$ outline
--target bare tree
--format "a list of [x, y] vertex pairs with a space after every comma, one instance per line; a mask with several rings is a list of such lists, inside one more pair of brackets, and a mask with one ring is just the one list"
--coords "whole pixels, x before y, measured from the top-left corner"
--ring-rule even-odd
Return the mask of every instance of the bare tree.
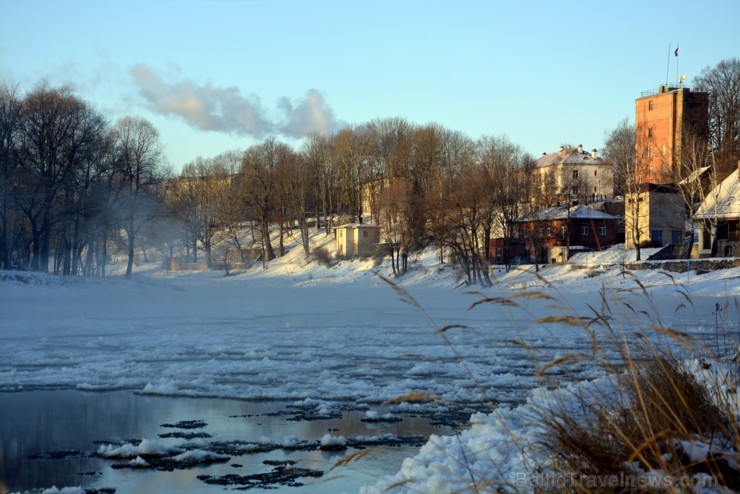
[[716, 66], [704, 68], [694, 82], [696, 89], [709, 93], [709, 131], [710, 147], [714, 150], [719, 178], [723, 178], [733, 171], [740, 157], [740, 58], [731, 58], [720, 62]]
[[[519, 147], [512, 143], [504, 136], [484, 136], [477, 142], [478, 163], [487, 172], [479, 178], [484, 181], [491, 192], [487, 195], [488, 203], [484, 213], [483, 232], [483, 241], [485, 248], [485, 259], [491, 259], [490, 246], [493, 232], [495, 228], [500, 232], [500, 225], [496, 223], [501, 213], [502, 197], [495, 192], [499, 187], [498, 174], [504, 170], [503, 178], [507, 178], [509, 170], [516, 170], [523, 161], [524, 157]], [[527, 164], [531, 166], [531, 162], [527, 160]], [[521, 177], [526, 179], [528, 175]]]
[[333, 159], [340, 181], [341, 193], [339, 197], [341, 202], [338, 206], [340, 215], [345, 209], [350, 213], [350, 217], [360, 223], [363, 223], [363, 216], [366, 212], [362, 210], [362, 195], [363, 185], [372, 178], [370, 167], [371, 157], [371, 134], [367, 127], [348, 127], [338, 132], [333, 138], [332, 143]]
[[382, 239], [386, 246], [391, 258], [392, 271], [395, 276], [400, 276], [406, 273], [406, 263], [402, 263], [402, 256], [407, 256], [411, 245], [410, 229], [408, 224], [409, 210], [410, 187], [405, 180], [400, 179], [382, 189], [378, 199], [378, 215], [380, 220], [381, 234]]
[[439, 191], [444, 190], [443, 184], [447, 183], [475, 161], [475, 145], [471, 139], [459, 132], [450, 131], [437, 124], [430, 124], [416, 129], [413, 135], [413, 145], [409, 159], [407, 179], [411, 186], [409, 225], [411, 229], [414, 249], [424, 248], [428, 242], [429, 208], [432, 200], [429, 196], [430, 191], [435, 190]]
[[250, 147], [245, 153], [243, 159], [242, 176], [245, 186], [245, 203], [249, 215], [256, 219], [259, 225], [259, 231], [262, 250], [263, 267], [267, 268], [267, 262], [275, 258], [275, 254], [270, 237], [270, 222], [274, 220], [276, 216], [275, 212], [276, 196], [278, 189], [276, 174], [280, 162], [293, 155], [293, 151], [286, 145], [277, 141], [273, 138], [269, 138], [262, 144]]
[[414, 127], [402, 118], [376, 119], [367, 126], [372, 135], [372, 142], [370, 168], [368, 175], [368, 180], [364, 183], [363, 199], [369, 206], [370, 212], [375, 219], [376, 223], [380, 223], [380, 202], [384, 189], [399, 180], [409, 183], [409, 168], [412, 158]]
[[467, 285], [478, 284], [488, 287], [492, 285], [488, 272], [488, 263], [485, 255], [488, 249], [487, 241], [482, 233], [490, 218], [492, 208], [496, 208], [495, 204], [490, 198], [494, 184], [487, 169], [474, 165], [468, 165], [450, 182], [445, 202], [449, 210], [449, 216], [452, 232], [448, 246], [455, 254], [456, 259], [466, 276]]
[[635, 158], [636, 133], [635, 126], [629, 123], [626, 117], [613, 129], [606, 132], [604, 154], [607, 160], [612, 163], [614, 180], [614, 196], [624, 195], [627, 182], [633, 181]]
[[19, 161], [21, 165], [18, 176], [17, 203], [27, 218], [32, 237], [32, 252], [31, 269], [48, 272], [53, 230], [60, 218], [61, 209], [60, 200], [65, 189], [82, 159], [97, 143], [105, 124], [104, 120], [86, 104], [74, 96], [68, 87], [53, 89], [42, 83], [24, 98], [21, 109], [21, 120]]
[[21, 119], [21, 101], [16, 88], [2, 83], [0, 87], [0, 269], [10, 269], [13, 265], [11, 261], [12, 253], [17, 249], [16, 236], [20, 229], [20, 216], [15, 203], [15, 193], [13, 185], [14, 178], [18, 172], [19, 161], [17, 154], [20, 141]]
[[494, 221], [492, 228], [498, 231], [503, 240], [504, 256], [507, 269], [511, 267], [512, 255], [511, 249], [515, 231], [515, 221], [521, 214], [522, 196], [526, 188], [526, 176], [523, 166], [525, 157], [520, 148], [505, 137], [493, 137], [487, 139], [484, 145], [485, 150], [482, 163], [486, 169], [494, 184], [490, 199], [492, 203]]
[[246, 202], [244, 187], [239, 175], [242, 163], [243, 151], [239, 150], [232, 150], [220, 154], [213, 158], [213, 166], [223, 178], [223, 184], [225, 188], [217, 197], [218, 222], [225, 241], [236, 249], [242, 262], [246, 261], [243, 245], [243, 226], [247, 218], [246, 213]]
[[127, 257], [126, 279], [131, 279], [137, 236], [144, 226], [162, 213], [160, 198], [156, 193], [165, 173], [161, 161], [161, 148], [158, 131], [147, 121], [141, 118], [126, 117], [121, 119], [115, 124], [113, 132], [115, 145], [116, 207], [121, 228], [126, 232]]
[[[648, 159], [647, 150], [636, 148], [637, 138], [635, 126], [628, 123], [626, 118], [614, 129], [607, 132], [604, 153], [607, 159], [614, 165], [615, 193], [624, 194], [625, 214], [625, 234], [628, 241], [636, 250], [636, 261], [641, 260], [641, 248], [644, 226], [648, 221], [648, 209], [644, 199], [646, 192], [638, 180], [640, 176], [645, 176]], [[648, 142], [644, 138], [641, 142]]]
[[287, 181], [287, 191], [289, 208], [288, 217], [297, 223], [306, 260], [308, 263], [310, 254], [310, 239], [309, 218], [316, 209], [319, 202], [319, 185], [316, 179], [316, 175], [319, 171], [318, 162], [308, 158], [305, 153], [300, 155], [295, 155], [286, 163]]
[[314, 177], [315, 187], [318, 198], [316, 205], [316, 229], [320, 229], [322, 216], [326, 235], [330, 235], [332, 228], [332, 217], [334, 208], [337, 203], [336, 197], [338, 188], [336, 175], [333, 165], [331, 147], [331, 139], [318, 133], [310, 136], [304, 145], [303, 153], [305, 166]]
[[[543, 208], [550, 206], [554, 203], [554, 198], [557, 194], [553, 194], [554, 189], [549, 180], [553, 178], [550, 174], [545, 175], [544, 180], [536, 169], [537, 161], [530, 155], [526, 153], [522, 156], [523, 184], [524, 190], [523, 197], [525, 198], [522, 202], [522, 214], [527, 216], [531, 221], [534, 226], [544, 219], [543, 214]], [[540, 261], [547, 262], [543, 260], [542, 251], [546, 236], [541, 226], [537, 231], [532, 231], [529, 240], [532, 246], [535, 264], [535, 270], [539, 272], [539, 265]]]
[[671, 179], [677, 190], [686, 208], [687, 217], [691, 226], [691, 234], [684, 253], [686, 259], [690, 257], [694, 241], [694, 233], [697, 229], [697, 222], [694, 218], [694, 214], [699, 206], [707, 197], [711, 190], [717, 187], [716, 172], [710, 164], [707, 140], [702, 136], [694, 134], [689, 134], [684, 137], [681, 147], [681, 155], [678, 161], [671, 170]]
[[[78, 154], [75, 166], [60, 195], [60, 215], [58, 232], [56, 236], [55, 260], [54, 273], [66, 275], [77, 275], [82, 271], [90, 273], [93, 267], [94, 257], [90, 252], [95, 248], [98, 234], [96, 220], [105, 204], [104, 198], [106, 178], [111, 173], [110, 160], [110, 143], [104, 121], [98, 116], [98, 124], [90, 137], [90, 144]], [[88, 251], [87, 261], [83, 267], [82, 255], [84, 250]]]
[[183, 220], [192, 236], [193, 251], [196, 256], [198, 245], [202, 246], [206, 257], [206, 263], [210, 268], [213, 264], [213, 257], [212, 253], [214, 245], [222, 231], [222, 213], [221, 208], [229, 191], [231, 178], [226, 171], [210, 159], [198, 158], [183, 167], [180, 177], [176, 182], [173, 192], [176, 212]]

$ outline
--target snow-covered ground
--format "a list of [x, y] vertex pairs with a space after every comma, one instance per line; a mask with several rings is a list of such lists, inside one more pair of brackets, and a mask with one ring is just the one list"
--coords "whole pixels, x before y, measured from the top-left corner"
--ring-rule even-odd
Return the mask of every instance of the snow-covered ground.
[[[223, 272], [168, 273], [151, 266], [140, 266], [130, 282], [119, 277], [66, 279], [25, 273], [0, 274], [0, 391], [14, 391], [44, 388], [75, 388], [85, 390], [131, 389], [144, 394], [295, 400], [322, 411], [347, 403], [375, 403], [414, 393], [424, 393], [431, 403], [396, 406], [399, 410], [417, 408], [480, 411], [499, 409], [498, 415], [475, 415], [476, 430], [461, 437], [473, 447], [487, 447], [492, 461], [507, 465], [491, 448], [503, 430], [500, 421], [512, 419], [524, 431], [527, 411], [514, 408], [537, 396], [531, 389], [600, 377], [600, 369], [587, 363], [574, 364], [566, 373], [551, 371], [546, 382], [533, 376], [539, 366], [566, 353], [590, 351], [591, 332], [566, 324], [535, 322], [539, 318], [556, 315], [590, 318], [610, 305], [617, 327], [629, 332], [638, 324], [657, 321], [693, 335], [700, 343], [713, 344], [717, 320], [737, 325], [736, 297], [740, 294], [740, 269], [705, 273], [668, 274], [660, 271], [623, 272], [619, 264], [630, 257], [620, 247], [598, 254], [579, 254], [567, 265], [496, 272], [492, 289], [463, 288], [453, 267], [438, 262], [435, 251], [410, 258], [411, 271], [392, 287], [377, 275], [391, 276], [389, 267], [369, 260], [343, 261], [332, 267], [306, 263], [297, 247], [285, 258], [226, 277]], [[396, 478], [381, 480], [378, 489], [423, 473], [425, 468], [443, 472], [433, 462], [457, 461], [463, 442], [434, 437], [415, 460], [410, 460]], [[421, 490], [438, 486], [444, 493], [447, 479], [438, 476]], [[469, 310], [472, 304], [485, 298], [490, 300]], [[716, 318], [716, 303], [725, 310]]]

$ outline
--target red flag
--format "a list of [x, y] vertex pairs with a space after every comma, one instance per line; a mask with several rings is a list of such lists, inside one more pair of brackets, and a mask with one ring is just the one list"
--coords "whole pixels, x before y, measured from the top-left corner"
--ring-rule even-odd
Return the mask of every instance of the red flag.
[[678, 46], [675, 50], [674, 55], [677, 57], [679, 53], [679, 51]]

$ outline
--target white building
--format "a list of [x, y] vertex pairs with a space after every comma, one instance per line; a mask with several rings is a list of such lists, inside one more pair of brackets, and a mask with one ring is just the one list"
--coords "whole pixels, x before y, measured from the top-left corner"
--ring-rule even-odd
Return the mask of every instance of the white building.
[[740, 255], [740, 183], [739, 170], [737, 169], [713, 190], [708, 193], [706, 198], [700, 205], [694, 216], [699, 226], [699, 231], [695, 233], [698, 243], [697, 256], [702, 257], [712, 256], [712, 243], [716, 241], [715, 255], [721, 257], [731, 257]]
[[614, 190], [614, 178], [612, 164], [600, 157], [595, 148], [590, 152], [584, 151], [583, 145], [576, 147], [561, 148], [556, 152], [542, 155], [537, 161], [533, 173], [536, 186], [538, 186], [541, 194], [561, 200], [565, 197], [573, 195], [588, 198], [590, 202], [612, 198]]
[[356, 256], [365, 257], [369, 257], [375, 254], [378, 245], [380, 241], [380, 228], [374, 225], [354, 223], [343, 225], [335, 228], [336, 242], [336, 252], [339, 257], [351, 257]]

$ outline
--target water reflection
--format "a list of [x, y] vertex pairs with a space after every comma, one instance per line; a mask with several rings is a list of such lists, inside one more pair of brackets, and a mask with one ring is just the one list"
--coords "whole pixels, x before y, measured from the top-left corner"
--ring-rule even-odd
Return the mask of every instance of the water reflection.
[[[118, 493], [152, 492], [169, 493], [221, 491], [221, 486], [209, 486], [197, 479], [198, 475], [220, 476], [231, 473], [242, 475], [269, 471], [263, 460], [294, 460], [303, 468], [326, 470], [344, 454], [318, 451], [291, 451], [277, 450], [262, 454], [233, 456], [231, 462], [172, 472], [111, 469], [111, 462], [91, 455], [98, 447], [97, 442], [134, 441], [146, 438], [173, 445], [183, 444], [183, 439], [158, 437], [174, 430], [160, 425], [189, 420], [204, 420], [208, 425], [202, 431], [212, 435], [212, 441], [240, 441], [256, 442], [268, 438], [279, 443], [284, 437], [294, 435], [303, 440], [319, 440], [327, 431], [350, 438], [360, 435], [372, 436], [389, 433], [400, 435], [427, 435], [449, 431], [432, 425], [425, 419], [405, 418], [402, 422], [389, 424], [370, 424], [360, 421], [365, 413], [357, 411], [344, 413], [341, 418], [309, 421], [290, 421], [287, 416], [275, 414], [286, 409], [287, 403], [162, 397], [138, 395], [128, 391], [90, 393], [70, 390], [0, 393], [0, 493], [53, 486], [114, 487]], [[301, 488], [299, 492], [351, 492], [380, 475], [396, 472], [404, 458], [414, 454], [417, 447], [379, 447], [359, 461], [330, 474], [334, 479], [321, 479]], [[49, 452], [78, 451], [60, 459], [47, 458]], [[285, 492], [297, 492], [295, 488], [282, 487]], [[36, 455], [41, 459], [28, 459]]]

